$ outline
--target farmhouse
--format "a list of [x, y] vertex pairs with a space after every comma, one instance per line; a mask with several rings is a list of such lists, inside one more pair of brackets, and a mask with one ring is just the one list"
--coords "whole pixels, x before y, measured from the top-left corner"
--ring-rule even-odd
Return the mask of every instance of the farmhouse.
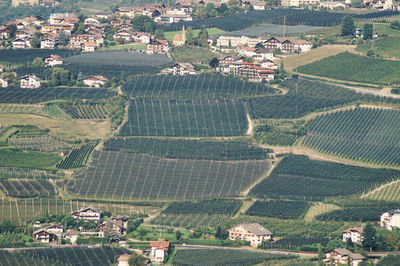
[[130, 255], [128, 254], [123, 254], [119, 255], [117, 262], [117, 265], [120, 266], [129, 266], [128, 259], [129, 261]]
[[362, 234], [363, 232], [363, 228], [361, 227], [356, 227], [354, 228], [349, 228], [345, 230], [342, 234], [342, 238], [343, 242], [345, 242], [349, 239], [351, 239], [353, 243], [360, 244], [362, 243], [363, 238]]
[[54, 49], [56, 44], [56, 40], [52, 38], [48, 37], [44, 37], [41, 39], [41, 43], [40, 48], [43, 49]]
[[298, 51], [301, 52], [305, 52], [310, 51], [312, 47], [311, 43], [305, 40], [290, 40], [286, 38], [276, 37], [275, 37], [268, 39], [264, 44], [265, 48], [274, 49], [280, 49], [282, 52], [287, 53]]
[[103, 45], [104, 41], [103, 37], [100, 35], [85, 34], [81, 34], [81, 35], [74, 36], [70, 38], [69, 44], [70, 48], [75, 49], [81, 49], [83, 45], [86, 46], [90, 43], [90, 44], [94, 44], [94, 47], [100, 47]]
[[337, 248], [337, 249], [330, 251], [325, 254], [325, 257], [324, 262], [328, 263], [328, 264], [333, 260], [335, 264], [336, 265], [340, 264], [341, 265], [348, 265], [357, 266], [364, 258], [361, 254], [355, 253], [352, 252], [344, 248]]
[[42, 243], [49, 243], [57, 240], [57, 236], [54, 234], [49, 232], [45, 229], [39, 229], [35, 231], [34, 230], [33, 235], [34, 239]]
[[11, 30], [7, 27], [4, 26], [0, 26], [0, 39], [7, 39], [11, 36], [10, 35]]
[[122, 39], [127, 42], [132, 41], [134, 34], [132, 31], [125, 29], [121, 30], [120, 30], [113, 35], [113, 39], [115, 40]]
[[119, 236], [126, 235], [126, 231], [128, 227], [128, 218], [130, 217], [123, 215], [118, 215], [120, 216], [115, 216], [110, 218], [102, 223], [100, 226], [100, 231], [101, 235], [106, 236], [111, 233], [111, 234]]
[[152, 43], [147, 45], [147, 48], [146, 53], [149, 54], [163, 54], [168, 52], [169, 50], [169, 45], [167, 40], [156, 40]]
[[28, 75], [23, 77], [22, 76], [20, 83], [20, 87], [23, 88], [27, 88], [32, 89], [39, 88], [41, 84], [40, 82], [40, 78], [39, 78], [35, 75]]
[[93, 221], [97, 223], [100, 219], [100, 215], [101, 213], [98, 209], [90, 207], [86, 207], [86, 208], [79, 209], [81, 210], [71, 212], [70, 215], [74, 218], [78, 220], [91, 221]]
[[106, 83], [108, 79], [100, 75], [96, 75], [87, 78], [83, 80], [84, 84], [90, 86], [90, 87], [94, 87], [98, 88], [102, 86]]
[[71, 243], [72, 244], [76, 243], [77, 240], [81, 233], [79, 231], [72, 229], [68, 230], [65, 234], [64, 232], [64, 238], [69, 240]]
[[170, 69], [173, 75], [195, 75], [197, 74], [196, 70], [195, 70], [193, 65], [189, 63], [177, 63]]
[[168, 253], [170, 243], [169, 242], [151, 241], [150, 244], [150, 249], [151, 247], [150, 254], [150, 259], [155, 262], [163, 262], [165, 257]]
[[256, 65], [254, 65], [246, 63], [242, 63], [239, 67], [235, 68], [233, 68], [233, 75], [250, 79], [248, 80], [254, 82], [269, 81], [274, 80], [275, 72], [273, 70]]
[[30, 39], [31, 38], [27, 37], [22, 39], [17, 39], [13, 40], [12, 45], [13, 45], [13, 49], [22, 49], [31, 48]]
[[382, 214], [380, 218], [380, 223], [381, 227], [385, 227], [386, 229], [391, 230], [394, 228], [400, 228], [400, 209], [395, 209], [397, 210], [391, 210]]
[[8, 79], [4, 77], [0, 77], [0, 87], [6, 88], [7, 86], [8, 88]]
[[240, 224], [227, 230], [229, 233], [229, 238], [232, 240], [239, 239], [243, 240], [248, 241], [250, 242], [252, 247], [255, 247], [262, 243], [263, 241], [272, 239], [272, 233], [267, 229], [261, 226], [260, 224], [256, 223], [247, 223], [243, 224]]
[[57, 55], [51, 55], [45, 59], [44, 62], [46, 66], [50, 66], [61, 65], [63, 64], [63, 58]]

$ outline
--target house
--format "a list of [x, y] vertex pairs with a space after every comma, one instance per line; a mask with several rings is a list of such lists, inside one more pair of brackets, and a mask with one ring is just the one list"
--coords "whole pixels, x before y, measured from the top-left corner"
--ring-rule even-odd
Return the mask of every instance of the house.
[[244, 36], [239, 36], [233, 35], [235, 36], [226, 35], [222, 35], [218, 37], [217, 42], [217, 47], [229, 47], [229, 48], [233, 47], [242, 46], [254, 47], [259, 43], [263, 41], [258, 37]]
[[129, 261], [130, 255], [128, 254], [122, 254], [120, 255], [119, 256], [117, 262], [117, 266], [129, 266], [128, 259]]
[[252, 57], [257, 54], [255, 52], [257, 49], [253, 47], [243, 47], [241, 48], [240, 48], [238, 52], [240, 56], [251, 57]]
[[233, 68], [233, 75], [241, 77], [246, 78], [250, 81], [255, 82], [269, 81], [274, 80], [275, 76], [275, 71], [271, 69], [262, 67], [257, 65], [248, 64], [244, 62], [243, 64], [236, 68]]
[[381, 227], [385, 227], [386, 229], [391, 230], [394, 228], [400, 228], [400, 209], [395, 209], [397, 210], [389, 210], [389, 211], [382, 214], [380, 218], [380, 223]]
[[296, 50], [300, 52], [306, 52], [310, 51], [312, 47], [312, 43], [308, 41], [299, 39], [293, 41], [295, 50]]
[[91, 17], [89, 17], [84, 20], [84, 25], [88, 26], [89, 25], [99, 25], [100, 23], [100, 21], [95, 18]]
[[173, 75], [195, 75], [197, 74], [196, 70], [195, 70], [193, 65], [189, 63], [178, 63], [174, 65], [170, 70], [171, 71]]
[[63, 58], [57, 55], [51, 55], [45, 59], [44, 62], [46, 66], [50, 66], [61, 65], [63, 64]]
[[90, 46], [91, 51], [93, 46], [93, 52], [95, 47], [96, 48], [97, 48], [102, 46], [104, 42], [104, 38], [100, 35], [85, 34], [81, 34], [71, 37], [69, 41], [69, 47], [73, 49], [80, 49], [85, 50], [85, 46]]
[[0, 65], [0, 73], [4, 72], [5, 68], [3, 65]]
[[116, 16], [125, 17], [133, 18], [137, 13], [138, 9], [134, 7], [120, 7], [115, 10], [115, 14]]
[[154, 262], [163, 262], [165, 258], [165, 257], [168, 253], [170, 243], [168, 242], [155, 241], [151, 241], [150, 244], [150, 259]]
[[78, 220], [91, 221], [93, 221], [97, 223], [100, 219], [101, 212], [97, 209], [92, 207], [81, 208], [80, 210], [71, 212], [70, 215], [74, 218]]
[[282, 7], [292, 7], [309, 6], [315, 6], [319, 5], [320, 1], [321, 0], [282, 0], [281, 3]]
[[56, 44], [56, 40], [52, 38], [46, 37], [42, 37], [41, 40], [40, 48], [43, 49], [54, 49]]
[[265, 10], [265, 2], [263, 1], [249, 1], [249, 3], [252, 7], [253, 5], [254, 10]]
[[346, 8], [346, 6], [345, 2], [333, 1], [328, 1], [324, 2], [320, 2], [319, 6], [322, 8], [331, 9], [329, 10], [338, 9], [342, 9]]
[[364, 258], [361, 254], [355, 253], [352, 252], [344, 248], [338, 248], [336, 249], [325, 253], [325, 257], [324, 262], [328, 263], [328, 264], [333, 260], [334, 264], [337, 265], [346, 265], [357, 266]]
[[71, 35], [74, 25], [68, 24], [46, 24], [41, 27], [41, 33], [44, 34], [49, 33], [58, 34], [63, 31], [66, 35]]
[[305, 52], [310, 51], [312, 47], [311, 43], [305, 40], [293, 40], [293, 41], [283, 37], [274, 37], [267, 40], [267, 41], [263, 43], [265, 47], [265, 48], [272, 49], [280, 49], [282, 52], [287, 53], [296, 52], [294, 51]]
[[190, 15], [183, 13], [171, 12], [162, 15], [155, 18], [154, 21], [158, 23], [165, 24], [175, 23], [181, 21], [186, 22], [193, 21], [193, 19]]
[[4, 88], [8, 87], [8, 79], [4, 77], [0, 77], [0, 87]]
[[113, 36], [114, 41], [115, 40], [122, 39], [127, 42], [129, 42], [133, 40], [134, 33], [132, 31], [124, 29], [125, 30], [120, 30], [116, 32]]
[[54, 224], [49, 226], [48, 226], [44, 229], [48, 232], [53, 234], [57, 236], [57, 239], [62, 239], [64, 228], [65, 227], [58, 225]]
[[119, 216], [114, 216], [110, 218], [103, 222], [100, 226], [100, 231], [102, 236], [105, 236], [105, 230], [109, 230], [113, 231], [113, 234], [119, 236], [126, 235], [126, 232], [128, 228], [128, 218], [130, 217], [123, 215], [117, 215]]
[[239, 239], [247, 241], [249, 241], [252, 247], [256, 247], [262, 243], [266, 240], [271, 240], [272, 238], [272, 233], [267, 229], [263, 227], [260, 224], [256, 223], [243, 223], [245, 224], [240, 224], [227, 230], [229, 233], [229, 238], [232, 240]]
[[173, 45], [177, 46], [181, 46], [185, 44], [186, 42], [186, 37], [185, 28], [183, 25], [182, 29], [181, 34], [177, 34], [174, 36], [172, 41]]
[[85, 52], [94, 52], [96, 47], [96, 43], [92, 42], [84, 42], [81, 46], [82, 51]]
[[95, 87], [98, 88], [104, 86], [108, 79], [100, 75], [96, 75], [87, 78], [83, 80], [84, 84], [91, 87]]
[[0, 39], [7, 39], [11, 36], [10, 35], [11, 30], [7, 27], [4, 26], [0, 26]]
[[361, 227], [356, 227], [352, 228], [349, 228], [344, 231], [343, 230], [342, 237], [343, 242], [345, 242], [349, 239], [351, 239], [353, 243], [359, 244], [359, 246], [362, 242], [363, 238], [362, 233], [363, 235], [363, 228]]
[[264, 48], [258, 48], [260, 49], [256, 49], [253, 56], [252, 57], [256, 60], [260, 61], [265, 60], [273, 60], [274, 58], [274, 54], [272, 49]]
[[167, 40], [156, 40], [149, 44], [147, 46], [146, 54], [163, 54], [169, 52], [169, 48], [170, 48]]
[[72, 243], [70, 244], [75, 244], [78, 238], [81, 234], [82, 233], [78, 231], [73, 229], [69, 229], [71, 230], [66, 231], [66, 233], [64, 233], [64, 238], [69, 240]]
[[33, 225], [34, 228], [40, 228], [41, 226], [41, 222], [40, 221], [36, 221]]
[[20, 5], [31, 6], [35, 5], [39, 5], [39, 0], [12, 0], [12, 6], [14, 7], [18, 7]]
[[12, 45], [13, 45], [13, 49], [24, 49], [31, 48], [30, 38], [25, 38], [23, 39], [17, 39], [13, 40]]
[[34, 230], [33, 235], [34, 239], [42, 243], [49, 243], [57, 240], [57, 236], [54, 234], [49, 232], [45, 229], [39, 229], [35, 231]]
[[137, 42], [145, 44], [149, 44], [151, 41], [151, 37], [152, 37], [150, 33], [140, 32], [136, 32], [134, 35], [134, 40]]
[[232, 72], [232, 66], [235, 65], [239, 65], [244, 62], [243, 61], [244, 57], [234, 56], [225, 56], [218, 59], [219, 63], [219, 65], [218, 70], [223, 73], [228, 74]]
[[277, 70], [278, 69], [278, 65], [271, 60], [266, 59], [266, 60], [259, 61], [258, 64], [259, 65], [262, 67], [266, 68], [271, 69]]
[[23, 88], [27, 88], [32, 89], [39, 88], [41, 84], [40, 82], [40, 78], [39, 78], [35, 75], [28, 75], [23, 77], [22, 76], [20, 83], [20, 87]]

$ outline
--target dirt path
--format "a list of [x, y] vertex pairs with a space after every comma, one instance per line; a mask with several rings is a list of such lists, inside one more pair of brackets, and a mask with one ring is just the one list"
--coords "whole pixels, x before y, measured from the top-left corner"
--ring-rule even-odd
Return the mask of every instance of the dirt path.
[[253, 132], [254, 127], [253, 122], [249, 114], [246, 114], [248, 122], [249, 127], [248, 128], [247, 133], [246, 131], [246, 135], [250, 136], [254, 133]]
[[370, 191], [367, 193], [360, 196], [361, 199], [366, 197], [387, 187], [392, 185], [393, 184], [400, 182], [400, 180], [395, 180], [393, 181], [380, 186], [375, 189]]

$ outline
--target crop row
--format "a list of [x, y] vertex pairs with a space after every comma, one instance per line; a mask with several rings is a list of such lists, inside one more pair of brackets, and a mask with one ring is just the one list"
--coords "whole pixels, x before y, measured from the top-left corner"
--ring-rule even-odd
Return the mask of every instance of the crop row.
[[261, 160], [269, 158], [269, 154], [273, 151], [269, 149], [264, 149], [244, 142], [236, 141], [223, 141], [201, 140], [175, 139], [170, 138], [166, 139], [152, 138], [143, 137], [139, 138], [123, 137], [125, 138], [111, 138], [104, 143], [103, 151], [119, 151], [139, 153], [146, 153], [152, 155], [156, 155], [168, 158], [221, 160]]
[[70, 145], [64, 141], [49, 135], [40, 135], [42, 136], [22, 137], [13, 137], [8, 140], [10, 144], [21, 150], [37, 151], [46, 152], [51, 152], [69, 149]]
[[46, 196], [50, 196], [55, 195], [55, 189], [53, 185], [49, 182], [45, 180], [37, 180], [33, 179], [29, 180], [15, 179], [0, 179], [0, 188], [7, 196], [16, 197], [27, 197]]
[[296, 219], [303, 215], [308, 208], [310, 203], [303, 201], [296, 201], [274, 200], [264, 201], [258, 200], [246, 211], [246, 215], [256, 216], [260, 216], [273, 217], [287, 219]]
[[228, 136], [236, 136], [245, 135], [248, 124], [244, 105], [240, 100], [188, 100], [184, 101], [166, 100], [147, 100], [149, 99], [137, 100], [135, 99], [130, 102], [129, 111], [129, 119], [122, 128], [119, 134], [122, 136], [185, 136], [189, 137]]
[[44, 179], [53, 178], [51, 179], [63, 178], [64, 176], [59, 173], [52, 172], [34, 169], [27, 168], [5, 167], [0, 167], [0, 177], [3, 178], [29, 178], [40, 179]]
[[189, 228], [210, 227], [214, 227], [222, 223], [231, 216], [220, 214], [211, 214], [199, 213], [197, 214], [161, 214], [153, 219], [150, 223], [157, 225], [162, 225], [180, 227]]
[[0, 52], [0, 61], [4, 62], [8, 62], [18, 64], [22, 64], [31, 63], [36, 57], [45, 58], [51, 55], [58, 55], [64, 58], [78, 53], [78, 51], [71, 50], [67, 49], [15, 49], [17, 50], [9, 49], [2, 49]]
[[58, 106], [74, 119], [106, 119], [107, 117], [107, 111], [104, 104], [98, 103], [76, 103], [66, 102], [62, 102], [58, 104]]
[[251, 98], [247, 100], [250, 113], [253, 118], [296, 118], [318, 110], [330, 109], [334, 107], [338, 107], [346, 104], [359, 102], [372, 103], [400, 103], [400, 100], [394, 99], [383, 98], [371, 95], [362, 94], [342, 87], [326, 84], [321, 82], [304, 79], [293, 79], [282, 82], [281, 85], [288, 90], [288, 93], [281, 95]]
[[202, 99], [200, 98], [212, 99], [224, 97], [230, 97], [247, 96], [264, 95], [274, 93], [276, 90], [267, 85], [258, 83], [252, 83], [244, 81], [231, 77], [218, 74], [201, 74], [199, 75], [173, 76], [174, 75], [152, 75], [142, 76], [135, 78], [124, 84], [123, 89], [130, 97], [139, 98], [172, 99]]
[[83, 196], [101, 198], [124, 199], [199, 199], [222, 196], [237, 195], [266, 171], [267, 161], [218, 161], [183, 159], [166, 159], [145, 154], [136, 154], [121, 152], [101, 152], [95, 151], [91, 163], [87, 168], [82, 179], [71, 182], [69, 187], [71, 191]]
[[317, 150], [338, 156], [344, 157], [348, 159], [380, 164], [398, 166], [400, 163], [400, 154], [398, 150], [400, 135], [400, 111], [398, 110], [366, 108], [356, 108], [343, 111], [335, 112], [319, 116], [312, 120], [309, 124], [309, 130], [303, 142], [303, 144]]
[[190, 214], [196, 213], [219, 214], [229, 214], [233, 215], [238, 211], [241, 206], [241, 201], [235, 200], [214, 199], [212, 200], [190, 201], [180, 202], [176, 202], [170, 203], [166, 209], [161, 212], [164, 214]]
[[10, 87], [6, 88], [0, 88], [0, 103], [36, 103], [54, 100], [59, 99], [95, 99], [108, 98], [112, 96], [116, 95], [116, 92], [105, 89], [81, 88], [50, 88], [44, 87], [36, 89], [31, 89], [15, 88]]
[[269, 177], [265, 179], [253, 188], [250, 193], [255, 196], [260, 197], [277, 197], [318, 200], [328, 197], [342, 196], [360, 193], [375, 187], [380, 183], [399, 178], [400, 176], [400, 171], [388, 169], [374, 169], [347, 165], [322, 161], [312, 160], [305, 156], [289, 155], [283, 159], [273, 171]]
[[65, 169], [76, 168], [83, 166], [87, 161], [89, 157], [90, 154], [97, 144], [98, 143], [88, 143], [90, 144], [85, 144], [80, 147], [81, 148], [73, 149], [72, 151], [65, 159], [58, 163], [56, 167], [61, 169]]

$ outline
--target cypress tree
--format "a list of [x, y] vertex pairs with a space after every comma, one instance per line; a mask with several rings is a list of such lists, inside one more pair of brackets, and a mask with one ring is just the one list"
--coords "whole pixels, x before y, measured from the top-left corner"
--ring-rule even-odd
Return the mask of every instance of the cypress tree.
[[342, 25], [342, 29], [341, 34], [343, 36], [354, 36], [355, 32], [355, 27], [353, 19], [351, 16], [346, 16], [343, 21]]

